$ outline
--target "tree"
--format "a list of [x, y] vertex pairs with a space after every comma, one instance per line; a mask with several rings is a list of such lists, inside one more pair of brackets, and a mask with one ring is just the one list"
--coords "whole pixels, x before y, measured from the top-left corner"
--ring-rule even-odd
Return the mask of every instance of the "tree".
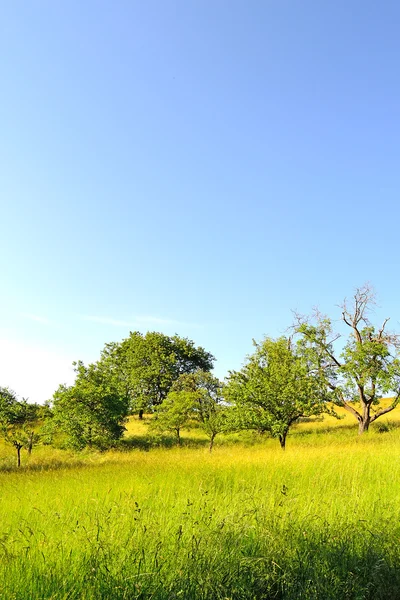
[[155, 415], [150, 425], [152, 429], [163, 431], [171, 431], [175, 433], [179, 445], [181, 441], [179, 432], [183, 426], [190, 426], [196, 421], [210, 439], [209, 449], [211, 453], [216, 435], [225, 430], [226, 408], [222, 403], [222, 384], [209, 372], [199, 370], [193, 373], [182, 374], [174, 383], [165, 400], [156, 408]]
[[199, 370], [193, 373], [181, 375], [177, 381], [172, 385], [172, 391], [189, 395], [192, 399], [192, 404], [191, 418], [199, 423], [201, 428], [209, 438], [210, 442], [209, 447], [210, 452], [212, 451], [215, 438], [218, 434], [226, 430], [227, 416], [228, 407], [223, 403], [222, 384], [217, 378], [207, 371]]
[[10, 416], [14, 414], [14, 409], [17, 402], [18, 402], [17, 397], [14, 391], [7, 387], [0, 387], [0, 421], [7, 420], [11, 417]]
[[53, 396], [52, 409], [52, 419], [53, 429], [60, 429], [66, 435], [69, 445], [82, 450], [85, 446], [103, 448], [113, 445], [122, 435], [125, 429], [124, 424], [129, 410], [129, 398], [118, 390], [111, 379], [106, 377], [103, 371], [93, 364], [87, 367], [80, 361], [75, 364], [76, 379], [74, 385], [68, 387], [62, 384]]
[[290, 428], [299, 418], [330, 412], [327, 402], [329, 398], [316, 370], [301, 346], [294, 344], [290, 338], [282, 337], [275, 340], [266, 337], [260, 344], [254, 342], [255, 352], [250, 356], [240, 372], [230, 372], [225, 392], [226, 398], [233, 403], [237, 429], [252, 429], [269, 432], [273, 437], [278, 437], [282, 450], [286, 445], [286, 438]]
[[[336, 404], [343, 407], [355, 417], [359, 424], [359, 434], [364, 433], [375, 420], [393, 410], [400, 400], [400, 363], [399, 359], [400, 335], [387, 331], [388, 318], [384, 320], [381, 326], [377, 327], [370, 322], [369, 315], [375, 304], [375, 294], [372, 288], [367, 284], [355, 290], [351, 306], [345, 300], [341, 307], [341, 320], [349, 331], [349, 336], [341, 352], [336, 349], [335, 344], [341, 337], [340, 333], [335, 333], [330, 319], [316, 311], [312, 319], [296, 316], [296, 330], [301, 336], [303, 346], [319, 367], [321, 378], [332, 392]], [[379, 407], [382, 396], [394, 392], [394, 397], [389, 407]], [[354, 401], [359, 401], [360, 410], [354, 405]]]
[[21, 463], [21, 449], [25, 447], [30, 455], [31, 453], [35, 437], [35, 432], [34, 428], [38, 420], [40, 406], [36, 404], [29, 404], [25, 399], [18, 401], [16, 394], [8, 388], [0, 387], [0, 431], [5, 441], [15, 447], [17, 455], [17, 466], [20, 467]]
[[188, 393], [184, 391], [171, 391], [161, 405], [157, 406], [155, 412], [154, 416], [150, 423], [150, 429], [162, 432], [167, 431], [174, 433], [178, 445], [181, 444], [180, 432], [182, 427], [187, 424], [190, 417], [193, 411], [194, 400], [194, 395], [192, 392]]
[[172, 337], [156, 332], [149, 332], [144, 335], [139, 332], [131, 332], [129, 336], [120, 343], [107, 344], [104, 349], [98, 365], [114, 382], [122, 392], [131, 398], [131, 412], [139, 412], [140, 417], [144, 410], [152, 410], [166, 399], [172, 385], [182, 374], [191, 373], [199, 369], [207, 371], [213, 368], [214, 357], [201, 347], [196, 347], [193, 341], [176, 335]]

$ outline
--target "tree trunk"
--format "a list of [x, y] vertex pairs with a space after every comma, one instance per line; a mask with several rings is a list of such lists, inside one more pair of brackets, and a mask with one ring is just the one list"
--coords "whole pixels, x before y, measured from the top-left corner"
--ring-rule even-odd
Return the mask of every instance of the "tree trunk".
[[17, 467], [19, 468], [21, 465], [21, 457], [20, 457], [22, 445], [18, 444], [16, 444], [17, 456]]
[[362, 433], [369, 431], [370, 419], [369, 417], [366, 419], [363, 418], [359, 420], [359, 427], [358, 431], [359, 435], [364, 434]]
[[280, 445], [283, 451], [284, 449], [285, 451], [286, 443], [286, 439], [288, 431], [286, 430], [281, 434], [279, 435], [279, 439]]
[[209, 451], [211, 454], [213, 447], [214, 440], [215, 438], [215, 434], [211, 434], [213, 435], [210, 438]]
[[28, 455], [31, 455], [33, 444], [34, 435], [34, 431], [31, 431], [28, 438], [28, 445], [27, 447]]
[[143, 420], [143, 413], [144, 413], [143, 409], [140, 409], [138, 415], [139, 420]]
[[363, 433], [368, 431], [371, 419], [370, 414], [370, 404], [364, 404], [363, 408], [363, 412], [362, 416], [359, 420], [359, 429], [358, 431], [359, 435], [363, 434]]
[[178, 445], [180, 446], [181, 444], [180, 432], [180, 428], [176, 428], [176, 430], [177, 444]]

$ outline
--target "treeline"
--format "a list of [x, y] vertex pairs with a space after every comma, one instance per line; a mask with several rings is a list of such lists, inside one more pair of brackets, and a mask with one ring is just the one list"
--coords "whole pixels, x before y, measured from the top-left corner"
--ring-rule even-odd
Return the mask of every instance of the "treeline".
[[[143, 334], [134, 332], [121, 342], [106, 344], [98, 362], [85, 366], [81, 361], [74, 363], [76, 376], [73, 386], [61, 385], [46, 406], [29, 405], [25, 400], [19, 401], [14, 393], [6, 388], [0, 388], [0, 426], [4, 439], [15, 447], [19, 465], [21, 448], [31, 451], [34, 444], [43, 441], [50, 443], [61, 436], [65, 444], [76, 449], [87, 447], [104, 449], [114, 446], [123, 434], [129, 414], [154, 413], [149, 425], [152, 431], [172, 432], [180, 444], [180, 429], [194, 424], [203, 430], [209, 438], [211, 451], [216, 436], [220, 433], [253, 429], [277, 437], [283, 450], [290, 427], [301, 418], [327, 413], [335, 414], [335, 406], [342, 406], [357, 419], [360, 434], [365, 432], [376, 419], [394, 409], [400, 398], [400, 337], [387, 329], [388, 318], [379, 326], [372, 325], [370, 318], [375, 298], [372, 289], [367, 285], [356, 290], [350, 305], [344, 302], [341, 307], [341, 320], [348, 330], [348, 336], [344, 339], [333, 329], [333, 320], [316, 312], [308, 318], [297, 315], [289, 335], [274, 339], [266, 337], [259, 343], [254, 342], [254, 352], [247, 357], [241, 371], [231, 371], [223, 384], [212, 374], [215, 358], [202, 347], [197, 347], [190, 339], [153, 332]], [[387, 393], [394, 396], [390, 406], [380, 407], [380, 401]]]

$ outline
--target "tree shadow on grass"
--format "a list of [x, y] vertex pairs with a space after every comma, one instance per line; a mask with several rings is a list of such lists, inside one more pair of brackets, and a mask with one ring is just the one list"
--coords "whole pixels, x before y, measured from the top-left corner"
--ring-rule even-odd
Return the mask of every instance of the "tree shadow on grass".
[[[49, 458], [41, 462], [22, 463], [20, 467], [16, 466], [14, 458], [8, 457], [2, 461], [0, 459], [0, 473], [20, 473], [59, 470], [65, 470], [90, 468], [103, 466], [105, 462], [98, 462], [91, 460], [91, 454], [88, 452], [82, 455], [78, 450], [73, 457], [59, 458]], [[171, 449], [179, 447], [182, 448], [207, 448], [210, 442], [206, 439], [184, 438], [181, 439], [181, 444], [178, 446], [176, 442], [176, 438], [172, 436], [134, 436], [134, 435], [122, 439], [113, 447], [109, 449], [119, 452], [128, 452], [136, 450], [148, 452], [156, 448]], [[106, 455], [107, 450], [103, 451]]]
[[84, 469], [103, 466], [103, 463], [96, 463], [88, 461], [87, 457], [80, 459], [78, 454], [76, 459], [70, 462], [65, 460], [59, 459], [55, 460], [51, 459], [42, 463], [33, 463], [23, 464], [19, 467], [13, 464], [7, 463], [0, 465], [0, 473], [16, 473], [25, 474], [28, 472], [39, 472], [52, 471], [65, 470]]
[[[346, 433], [358, 435], [358, 425], [355, 421], [354, 424], [339, 424], [322, 426], [318, 428], [314, 428], [298, 430], [294, 428], [290, 435], [301, 437], [311, 435], [334, 435], [338, 433]], [[394, 421], [378, 421], [370, 425], [370, 431], [384, 434], [397, 429], [400, 428], [400, 422]]]
[[207, 439], [189, 438], [181, 438], [181, 443], [178, 445], [174, 436], [163, 435], [155, 436], [139, 436], [131, 435], [131, 436], [121, 439], [118, 445], [118, 449], [123, 451], [136, 450], [148, 451], [155, 448], [171, 449], [179, 447], [184, 448], [199, 448], [208, 447], [209, 442]]

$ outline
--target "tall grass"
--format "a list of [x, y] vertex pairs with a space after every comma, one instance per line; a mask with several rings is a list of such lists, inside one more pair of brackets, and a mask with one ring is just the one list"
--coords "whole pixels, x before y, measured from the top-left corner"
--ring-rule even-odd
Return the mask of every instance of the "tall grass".
[[[75, 455], [59, 452], [51, 456], [48, 449], [39, 450], [25, 469], [0, 473], [0, 598], [5, 600], [52, 599], [217, 599], [273, 598], [284, 599], [391, 599], [400, 597], [400, 498], [399, 429], [380, 434], [374, 431], [359, 439], [354, 431], [339, 427], [327, 435], [301, 426], [293, 435], [284, 454], [275, 440], [231, 444], [223, 440], [211, 456], [204, 447], [189, 447]], [[132, 435], [144, 435], [145, 425], [134, 422], [131, 426]]]

